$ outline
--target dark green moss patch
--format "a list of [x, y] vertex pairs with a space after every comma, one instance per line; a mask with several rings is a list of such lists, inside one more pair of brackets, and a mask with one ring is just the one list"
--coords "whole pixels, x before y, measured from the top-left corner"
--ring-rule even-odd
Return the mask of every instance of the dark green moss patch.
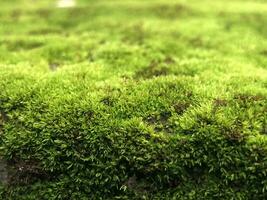
[[49, 18], [51, 15], [53, 10], [49, 9], [42, 8], [44, 9], [40, 9], [36, 10], [36, 13], [39, 17], [44, 18]]
[[50, 27], [46, 28], [38, 29], [30, 30], [29, 33], [31, 35], [42, 35], [57, 34], [61, 34], [65, 32], [58, 28], [48, 28]]
[[8, 164], [8, 183], [10, 186], [13, 185], [23, 185], [32, 184], [37, 181], [51, 180], [52, 178], [52, 173], [51, 173], [44, 171], [36, 161], [9, 161]]
[[152, 6], [150, 10], [154, 14], [158, 17], [166, 18], [171, 19], [173, 19], [190, 14], [192, 14], [193, 10], [186, 6], [187, 5], [179, 4], [169, 5], [165, 4], [162, 5]]
[[229, 142], [234, 143], [239, 143], [244, 141], [245, 137], [241, 132], [242, 128], [239, 128], [235, 126], [233, 127], [224, 129], [223, 132], [224, 135]]
[[264, 56], [267, 56], [267, 50], [263, 50], [259, 52], [261, 53], [260, 54]]
[[267, 99], [264, 96], [260, 95], [256, 95], [242, 94], [238, 94], [234, 96], [234, 99], [240, 102], [241, 103], [254, 103], [259, 101], [263, 101]]
[[115, 102], [114, 103], [114, 99], [111, 98], [113, 97], [106, 96], [108, 97], [103, 97], [105, 98], [101, 99], [101, 103], [103, 103], [105, 105], [109, 106], [113, 106]]
[[0, 124], [2, 125], [4, 125], [2, 124], [8, 120], [8, 118], [6, 114], [3, 110], [0, 110]]
[[137, 178], [136, 176], [132, 176], [123, 184], [122, 189], [126, 189], [135, 194], [139, 196], [147, 196], [150, 192], [151, 194], [152, 190], [151, 183], [147, 182], [144, 178]]
[[[144, 68], [137, 72], [136, 71], [135, 78], [137, 79], [141, 79], [141, 78], [145, 79], [149, 79], [154, 77], [165, 76], [169, 75], [171, 71], [170, 70], [167, 66], [165, 66], [161, 65], [159, 61], [152, 61], [148, 67]], [[168, 64], [168, 59], [167, 62]]]
[[23, 11], [19, 9], [17, 9], [13, 10], [10, 14], [11, 18], [15, 21], [18, 21], [21, 16], [22, 16], [23, 12]]
[[175, 110], [175, 112], [179, 115], [183, 114], [187, 109], [188, 108], [190, 107], [190, 103], [188, 102], [181, 102], [177, 103], [173, 106]]
[[43, 42], [37, 41], [32, 40], [32, 41], [21, 39], [17, 40], [13, 40], [15, 41], [10, 40], [8, 41], [4, 41], [4, 43], [9, 51], [17, 51], [30, 50], [38, 48], [43, 46]]
[[125, 36], [122, 39], [122, 41], [132, 44], [138, 44], [140, 45], [144, 43], [145, 39], [147, 39], [149, 37], [149, 33], [145, 30], [143, 24], [141, 23], [134, 25], [131, 27], [130, 27], [124, 31], [123, 32]]
[[[267, 120], [265, 117], [262, 124], [262, 134], [267, 135]], [[267, 114], [267, 111], [266, 112]]]

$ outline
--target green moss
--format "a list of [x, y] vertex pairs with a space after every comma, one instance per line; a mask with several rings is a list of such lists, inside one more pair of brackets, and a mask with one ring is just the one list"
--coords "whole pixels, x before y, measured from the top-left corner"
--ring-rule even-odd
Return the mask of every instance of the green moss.
[[0, 11], [0, 159], [7, 163], [9, 176], [6, 184], [0, 184], [0, 198], [5, 199], [166, 199], [267, 199], [267, 193], [267, 87], [265, 22], [267, 6], [261, 1], [239, 0], [233, 2], [220, 0], [188, 1], [136, 1], [78, 0], [76, 8], [56, 9], [54, 1], [34, 2], [24, 0], [2, 1]]

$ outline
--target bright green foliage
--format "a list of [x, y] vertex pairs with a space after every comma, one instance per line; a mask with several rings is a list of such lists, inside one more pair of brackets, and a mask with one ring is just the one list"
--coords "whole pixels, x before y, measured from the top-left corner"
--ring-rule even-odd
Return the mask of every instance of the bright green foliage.
[[0, 198], [5, 199], [31, 200], [44, 199], [157, 199], [205, 200], [209, 199], [236, 200], [267, 200], [267, 16], [267, 2], [258, 0], [187, 0], [80, 0], [74, 8], [55, 8], [55, 1], [1, 0], [0, 5], [0, 142], [1, 157], [9, 163], [9, 183], [0, 187]]

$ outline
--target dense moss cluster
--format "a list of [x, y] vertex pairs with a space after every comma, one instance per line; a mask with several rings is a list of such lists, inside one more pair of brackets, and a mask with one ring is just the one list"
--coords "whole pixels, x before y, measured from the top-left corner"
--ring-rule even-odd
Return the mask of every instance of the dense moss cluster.
[[267, 43], [266, 37], [267, 7], [265, 1], [241, 0], [234, 1], [214, 0], [165, 1], [161, 0], [101, 0], [97, 1], [79, 0], [75, 8], [56, 8], [54, 1], [37, 1], [16, 0], [0, 2], [0, 152], [1, 162], [6, 162], [9, 180], [0, 184], [0, 198], [5, 199], [178, 199], [186, 200], [229, 199], [263, 200], [267, 198]]

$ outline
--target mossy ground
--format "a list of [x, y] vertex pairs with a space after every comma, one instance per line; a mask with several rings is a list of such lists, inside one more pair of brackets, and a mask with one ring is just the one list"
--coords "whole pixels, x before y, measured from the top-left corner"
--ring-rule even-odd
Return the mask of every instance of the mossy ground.
[[267, 2], [263, 0], [202, 0], [175, 0], [171, 1], [159, 0], [79, 0], [76, 7], [63, 9], [55, 8], [55, 1], [45, 1], [7, 0], [0, 3], [0, 138], [1, 157], [8, 162], [10, 174], [8, 183], [0, 187], [1, 199], [199, 199], [267, 199], [267, 12]]

